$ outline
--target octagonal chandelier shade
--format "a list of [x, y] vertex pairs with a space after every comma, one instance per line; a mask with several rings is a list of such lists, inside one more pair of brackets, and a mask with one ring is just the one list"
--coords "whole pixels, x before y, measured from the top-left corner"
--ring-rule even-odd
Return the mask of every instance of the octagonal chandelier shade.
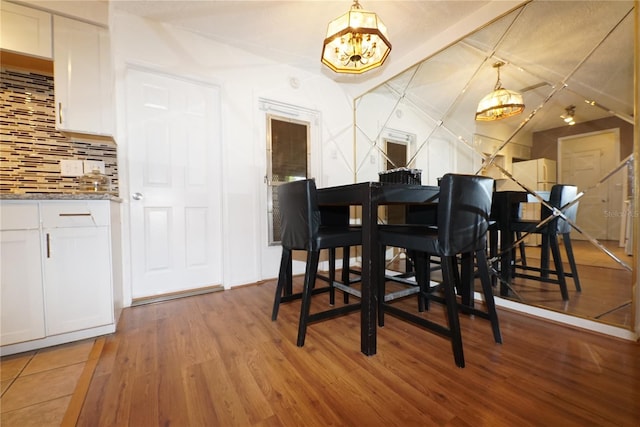
[[502, 62], [496, 62], [493, 66], [497, 71], [498, 77], [493, 91], [481, 99], [478, 105], [475, 117], [477, 121], [493, 121], [503, 119], [514, 116], [523, 112], [525, 107], [522, 95], [517, 92], [509, 90], [503, 88], [500, 79], [500, 68], [506, 63]]
[[327, 34], [324, 40], [321, 60], [324, 64], [335, 72], [342, 73], [360, 74], [382, 65], [391, 51], [391, 44], [388, 39], [387, 28], [376, 14], [362, 9], [358, 0], [354, 0], [353, 4], [348, 12], [335, 19], [328, 24]]

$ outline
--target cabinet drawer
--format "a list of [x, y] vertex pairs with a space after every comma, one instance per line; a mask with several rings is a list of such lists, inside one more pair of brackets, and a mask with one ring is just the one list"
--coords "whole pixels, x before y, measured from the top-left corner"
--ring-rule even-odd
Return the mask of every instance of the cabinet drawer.
[[16, 230], [39, 229], [39, 220], [38, 207], [37, 203], [11, 202], [3, 202], [0, 206], [0, 229], [5, 230]]
[[109, 225], [110, 216], [109, 201], [66, 201], [64, 202], [43, 202], [41, 205], [41, 216], [44, 229], [45, 228], [80, 227], [103, 226]]

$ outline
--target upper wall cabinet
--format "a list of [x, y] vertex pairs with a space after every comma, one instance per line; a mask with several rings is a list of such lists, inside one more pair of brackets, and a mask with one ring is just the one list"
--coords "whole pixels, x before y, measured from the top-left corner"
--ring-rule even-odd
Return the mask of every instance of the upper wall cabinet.
[[54, 73], [56, 112], [56, 125], [59, 130], [71, 136], [77, 134], [111, 138], [113, 134], [114, 120], [114, 86], [111, 62], [108, 30], [105, 28], [55, 15], [54, 20]]
[[0, 48], [7, 50], [34, 56], [50, 59], [52, 58], [52, 15], [46, 12], [3, 1], [0, 4]]

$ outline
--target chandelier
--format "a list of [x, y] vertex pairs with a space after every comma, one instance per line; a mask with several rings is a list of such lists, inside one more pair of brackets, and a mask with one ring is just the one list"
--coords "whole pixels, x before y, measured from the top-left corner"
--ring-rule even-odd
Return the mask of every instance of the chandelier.
[[562, 115], [560, 116], [567, 125], [575, 125], [575, 111], [576, 107], [575, 105], [571, 105], [565, 108], [566, 114], [567, 115]]
[[374, 12], [364, 11], [357, 0], [354, 0], [353, 4], [348, 12], [335, 19], [328, 24], [327, 34], [324, 40], [321, 61], [336, 73], [345, 73], [360, 74], [382, 65], [391, 50], [391, 45], [389, 41], [386, 27]]
[[480, 100], [475, 117], [479, 121], [492, 121], [507, 118], [521, 113], [525, 107], [522, 95], [517, 92], [505, 89], [502, 87], [500, 79], [500, 68], [506, 63], [499, 61], [492, 66], [497, 69], [497, 80], [493, 91]]

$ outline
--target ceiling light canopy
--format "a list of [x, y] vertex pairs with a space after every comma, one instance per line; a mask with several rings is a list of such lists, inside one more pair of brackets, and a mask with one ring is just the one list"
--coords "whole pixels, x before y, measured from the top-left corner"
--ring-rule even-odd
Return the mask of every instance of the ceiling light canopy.
[[321, 62], [337, 73], [344, 73], [359, 74], [380, 66], [385, 61], [391, 50], [391, 44], [388, 39], [387, 28], [376, 14], [362, 9], [358, 0], [354, 0], [353, 4], [348, 12], [335, 19], [328, 24], [327, 34], [323, 44]]
[[497, 80], [493, 91], [480, 100], [478, 105], [476, 115], [476, 120], [481, 121], [494, 121], [514, 116], [523, 112], [525, 107], [522, 95], [517, 92], [505, 89], [502, 86], [500, 78], [500, 69], [505, 63], [500, 61], [493, 64], [497, 71]]

